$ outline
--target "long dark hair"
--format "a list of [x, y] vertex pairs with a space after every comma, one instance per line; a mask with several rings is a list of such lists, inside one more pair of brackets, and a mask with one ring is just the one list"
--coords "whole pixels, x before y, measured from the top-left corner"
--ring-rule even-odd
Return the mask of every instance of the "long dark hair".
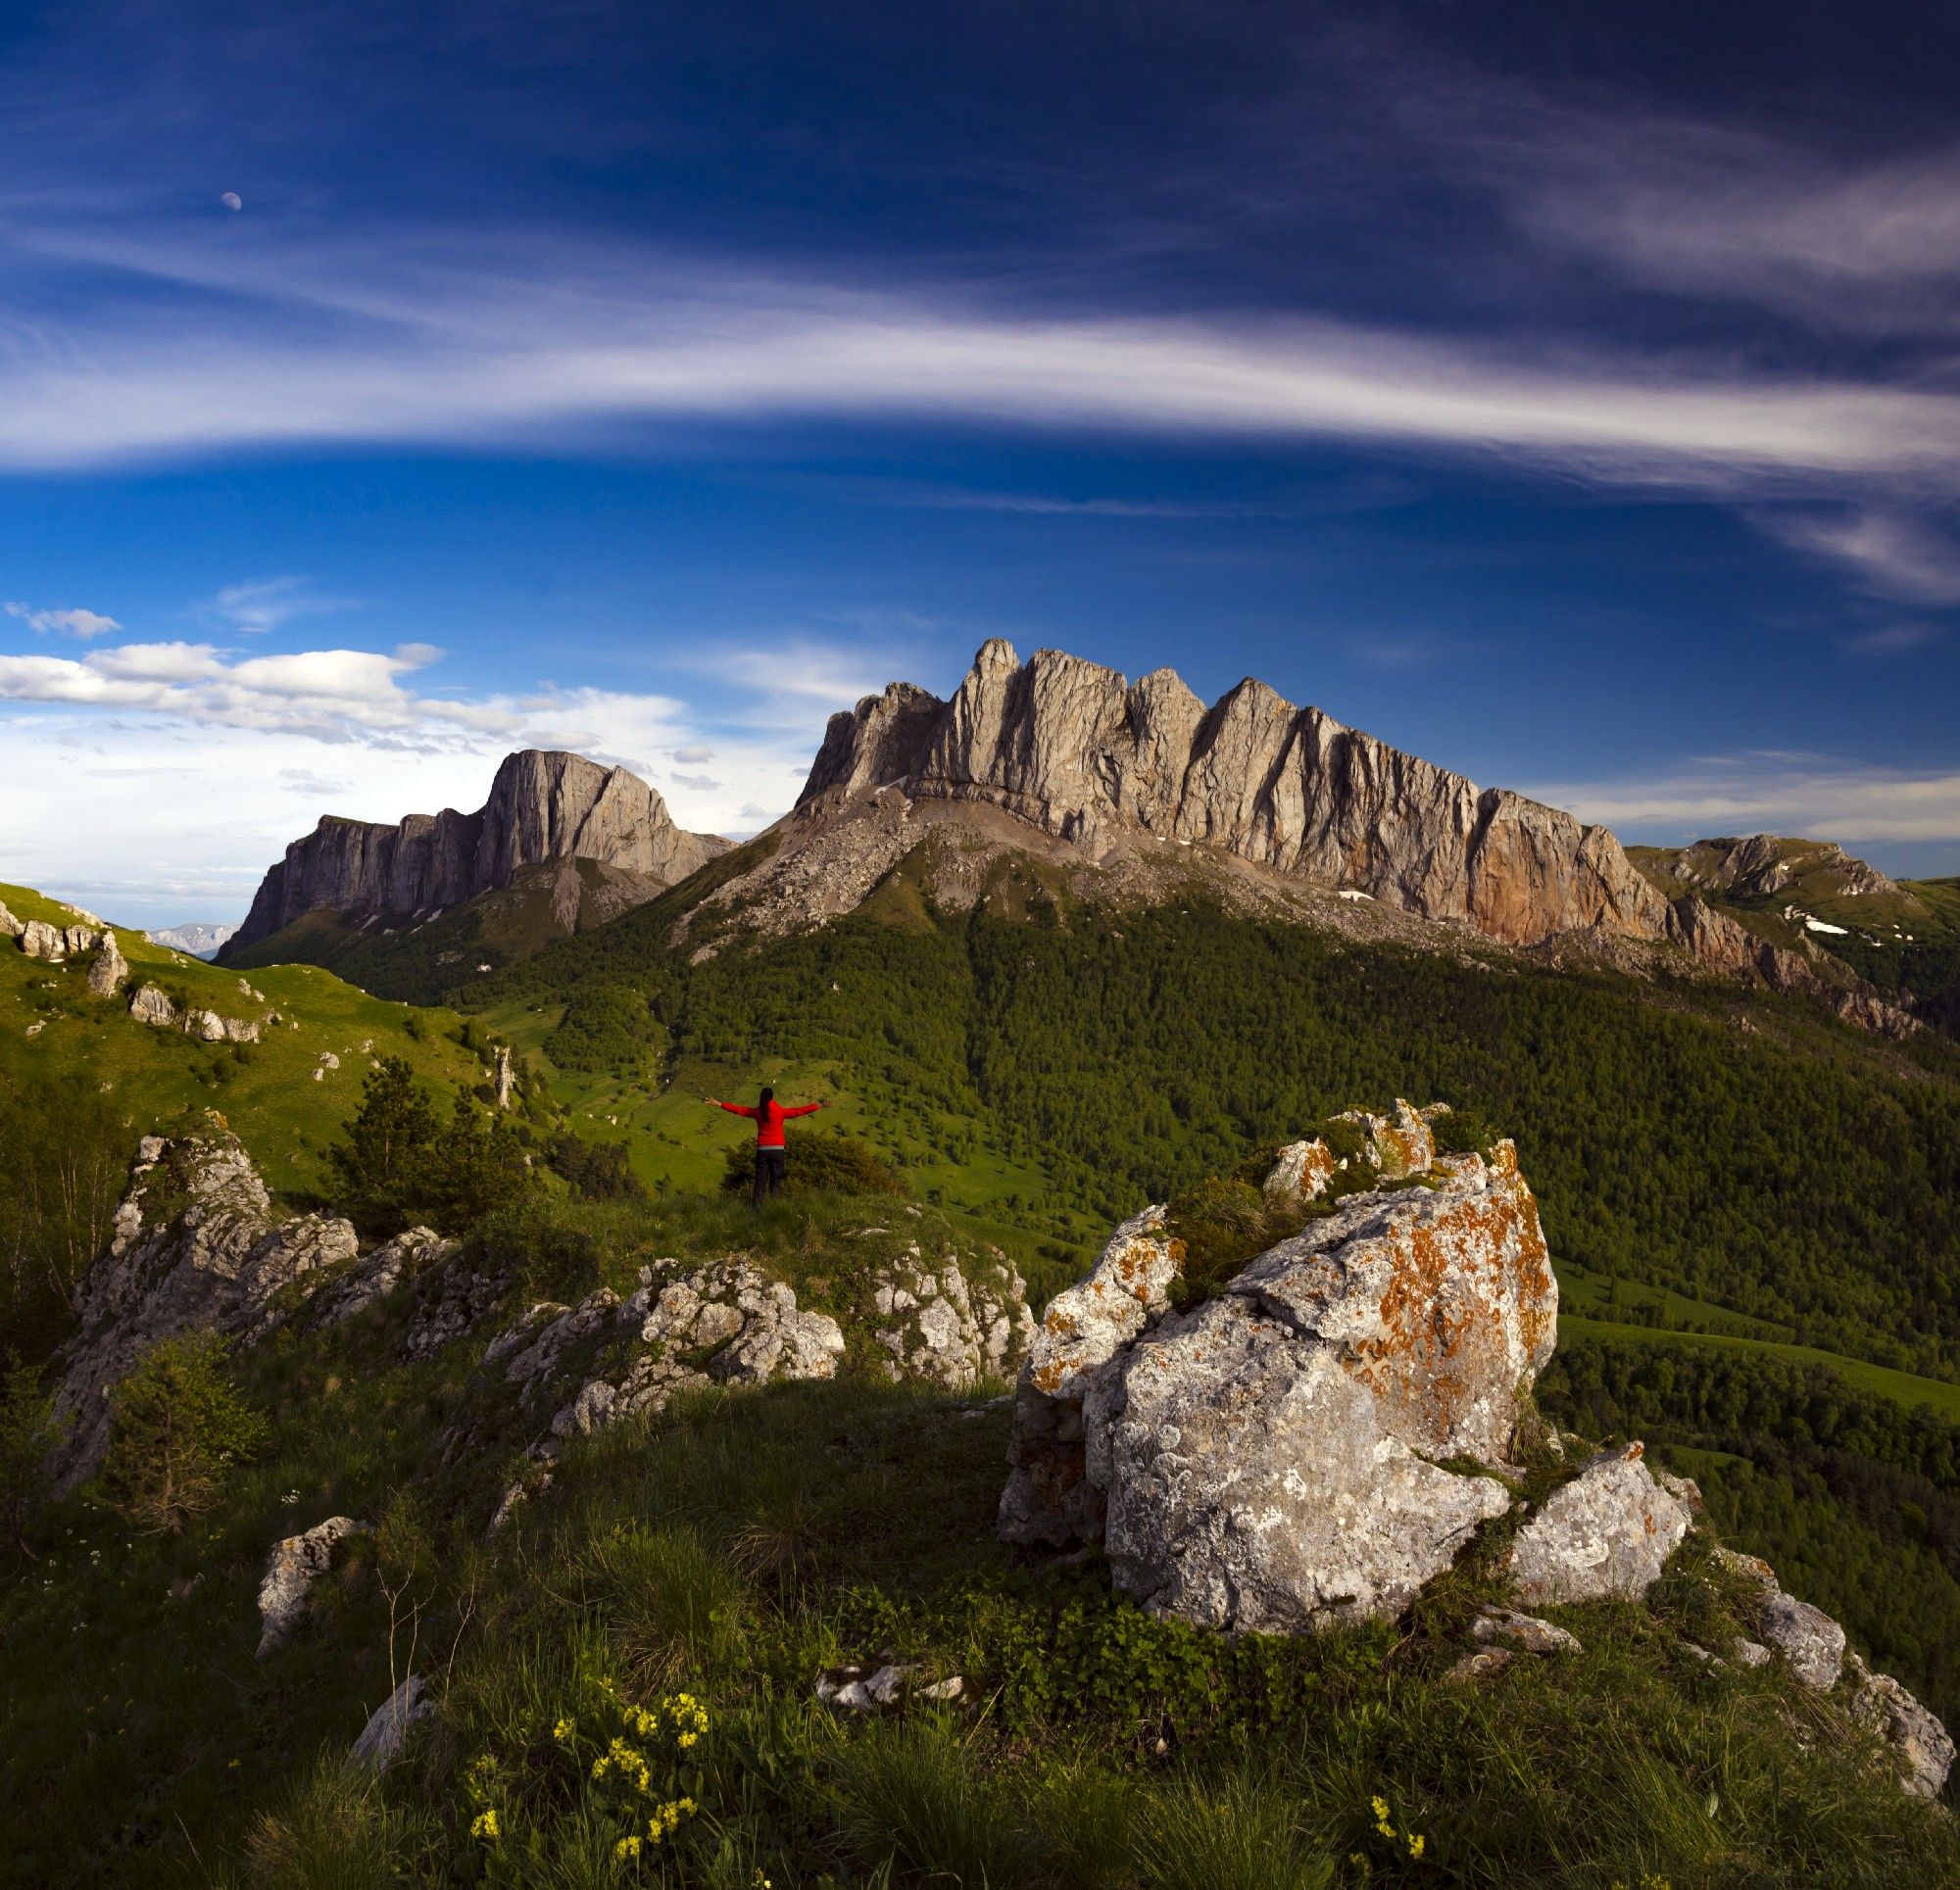
[[765, 1087], [761, 1089], [757, 1113], [757, 1119], [760, 1124], [766, 1121], [768, 1108], [774, 1099], [774, 1092], [772, 1088]]

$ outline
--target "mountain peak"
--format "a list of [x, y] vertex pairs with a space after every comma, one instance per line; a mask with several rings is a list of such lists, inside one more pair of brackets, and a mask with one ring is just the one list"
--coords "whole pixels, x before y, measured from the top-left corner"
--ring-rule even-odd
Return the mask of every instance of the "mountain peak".
[[393, 825], [323, 815], [311, 835], [288, 845], [283, 860], [268, 870], [244, 924], [224, 946], [227, 958], [279, 931], [312, 910], [329, 908], [358, 923], [402, 924], [506, 886], [523, 869], [559, 859], [588, 858], [648, 880], [650, 892], [684, 877], [727, 847], [726, 841], [678, 829], [658, 792], [630, 771], [564, 751], [522, 750], [507, 755], [497, 769], [486, 804], [472, 813], [409, 814]]

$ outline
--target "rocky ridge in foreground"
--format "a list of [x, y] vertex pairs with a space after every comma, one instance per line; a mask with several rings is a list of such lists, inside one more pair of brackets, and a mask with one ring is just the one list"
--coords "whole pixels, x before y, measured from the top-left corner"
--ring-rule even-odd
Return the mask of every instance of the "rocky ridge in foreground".
[[[1030, 1549], [1102, 1550], [1114, 1584], [1153, 1612], [1232, 1632], [1290, 1633], [1364, 1617], [1395, 1618], [1475, 1549], [1517, 1606], [1480, 1619], [1478, 1640], [1516, 1642], [1465, 1655], [1462, 1677], [1485, 1678], [1524, 1652], [1553, 1653], [1571, 1634], [1519, 1610], [1644, 1596], [1700, 1522], [1700, 1494], [1689, 1480], [1651, 1472], [1638, 1443], [1575, 1458], [1581, 1442], [1543, 1430], [1529, 1394], [1556, 1346], [1557, 1291], [1535, 1203], [1508, 1139], [1478, 1153], [1437, 1153], [1429, 1128], [1440, 1114], [1398, 1102], [1390, 1116], [1352, 1115], [1368, 1134], [1362, 1153], [1339, 1158], [1324, 1138], [1280, 1150], [1266, 1196], [1292, 1195], [1308, 1211], [1300, 1231], [1195, 1292], [1171, 1211], [1157, 1205], [1118, 1227], [1092, 1272], [1048, 1306], [1018, 1381], [999, 1534]], [[1782, 1658], [1802, 1686], [1839, 1698], [1849, 1718], [1886, 1741], [1905, 1791], [1936, 1797], [1955, 1754], [1944, 1726], [1894, 1681], [1847, 1663], [1843, 1628], [1782, 1590], [1768, 1565], [1714, 1548], [1717, 1564], [1744, 1589], [1757, 1639], [1698, 1660]]]

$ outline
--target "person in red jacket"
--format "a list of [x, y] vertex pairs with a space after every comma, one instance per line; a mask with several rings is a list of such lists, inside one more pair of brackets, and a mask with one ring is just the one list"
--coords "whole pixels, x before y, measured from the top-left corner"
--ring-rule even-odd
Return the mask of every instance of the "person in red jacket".
[[820, 1102], [788, 1107], [777, 1102], [771, 1088], [762, 1088], [757, 1106], [753, 1107], [704, 1097], [705, 1103], [757, 1122], [754, 1202], [759, 1208], [766, 1193], [773, 1193], [784, 1184], [786, 1157], [783, 1123], [788, 1119], [811, 1114], [825, 1105]]

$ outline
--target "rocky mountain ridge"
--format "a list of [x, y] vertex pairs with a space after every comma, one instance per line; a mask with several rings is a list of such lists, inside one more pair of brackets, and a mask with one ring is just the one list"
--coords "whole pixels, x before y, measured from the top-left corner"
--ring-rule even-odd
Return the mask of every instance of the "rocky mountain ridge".
[[[725, 902], [806, 903], [812, 924], [861, 899], [945, 806], [1004, 816], [1079, 860], [1108, 867], [1169, 846], [1247, 865], [1279, 886], [1303, 886], [1530, 949], [1578, 941], [1611, 958], [1625, 947], [1664, 947], [1718, 975], [1738, 976], [1815, 998], [1853, 1022], [1897, 1035], [1916, 1027], [1834, 958], [1754, 937], [1690, 888], [1671, 898], [1638, 868], [1611, 832], [1503, 789], [1486, 789], [1247, 679], [1208, 707], [1168, 668], [1130, 682], [1117, 672], [1052, 649], [1021, 661], [1008, 643], [987, 642], [951, 702], [903, 682], [833, 716], [795, 811], [774, 829], [768, 862], [718, 894]], [[829, 838], [854, 828], [852, 846]]]
[[244, 923], [218, 952], [222, 963], [318, 908], [330, 908], [360, 925], [405, 926], [508, 885], [521, 870], [561, 859], [589, 858], [644, 880], [647, 897], [687, 875], [729, 846], [717, 837], [690, 833], [677, 827], [660, 795], [632, 773], [564, 751], [526, 750], [508, 755], [500, 765], [484, 807], [466, 815], [451, 809], [386, 824], [324, 816], [312, 834], [289, 845], [283, 859], [267, 872]]

